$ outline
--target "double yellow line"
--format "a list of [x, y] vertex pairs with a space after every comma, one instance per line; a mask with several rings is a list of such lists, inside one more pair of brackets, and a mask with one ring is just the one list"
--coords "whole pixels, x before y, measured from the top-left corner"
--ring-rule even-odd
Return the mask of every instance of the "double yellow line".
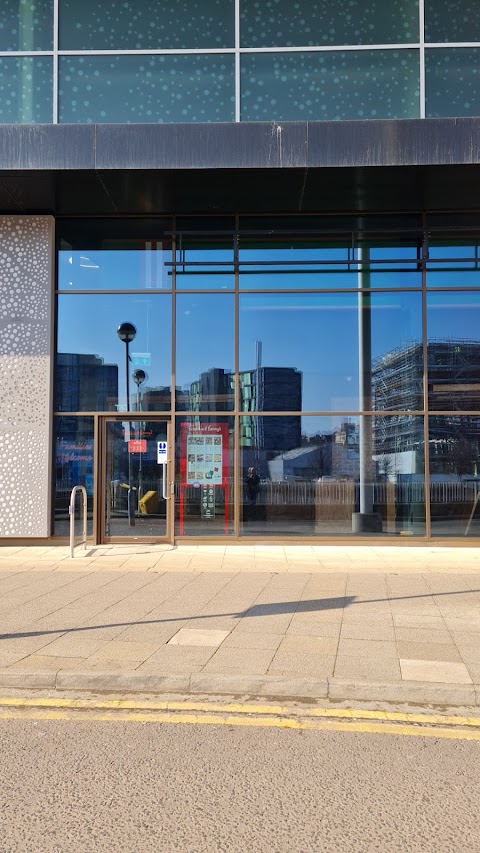
[[223, 704], [211, 702], [108, 699], [103, 700], [91, 699], [0, 697], [0, 720], [86, 721], [229, 726], [257, 727], [320, 731], [368, 733], [480, 741], [480, 718], [449, 715], [417, 714], [357, 709], [311, 708], [300, 708], [287, 706], [233, 703]]

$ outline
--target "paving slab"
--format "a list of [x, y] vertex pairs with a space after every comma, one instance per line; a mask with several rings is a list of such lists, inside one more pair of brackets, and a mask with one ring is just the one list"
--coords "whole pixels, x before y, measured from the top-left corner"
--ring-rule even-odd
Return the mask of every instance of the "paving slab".
[[350, 696], [381, 700], [388, 692], [389, 701], [420, 701], [422, 689], [425, 702], [465, 703], [466, 690], [472, 705], [480, 695], [480, 549], [401, 547], [282, 545], [152, 547], [134, 545], [90, 547], [85, 556], [69, 560], [67, 548], [0, 548], [0, 688], [49, 684], [57, 689], [126, 689], [179, 690], [245, 693], [267, 696], [337, 696], [342, 689]]
[[406, 681], [419, 681], [443, 683], [468, 684], [472, 683], [472, 680], [465, 665], [462, 663], [447, 661], [430, 660], [414, 660], [400, 659], [400, 664], [402, 675], [402, 679]]
[[228, 636], [230, 632], [221, 630], [209, 629], [196, 629], [182, 628], [168, 641], [167, 645], [193, 646], [208, 647], [218, 647]]

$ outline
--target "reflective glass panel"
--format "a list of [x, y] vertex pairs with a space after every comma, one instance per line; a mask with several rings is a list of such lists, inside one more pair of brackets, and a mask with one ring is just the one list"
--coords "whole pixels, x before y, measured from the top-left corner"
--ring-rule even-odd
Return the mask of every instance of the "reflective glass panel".
[[0, 51], [23, 51], [52, 50], [53, 44], [53, 0], [2, 0], [1, 7], [0, 32]]
[[[398, 355], [401, 364], [407, 350], [421, 348], [421, 293], [363, 294], [345, 294], [245, 295], [240, 296], [240, 382], [241, 406], [244, 411], [344, 411], [373, 408], [380, 401], [391, 410], [408, 410], [421, 408], [422, 371], [397, 370], [397, 379], [393, 382], [394, 369], [390, 362]], [[359, 398], [359, 369], [366, 375], [363, 402]], [[362, 312], [363, 321], [359, 337], [359, 305]]]
[[426, 117], [475, 116], [480, 115], [480, 48], [433, 48], [425, 51], [426, 73]]
[[241, 473], [243, 480], [240, 531], [245, 536], [313, 536], [384, 535], [425, 536], [424, 455], [423, 417], [401, 416], [344, 418], [291, 415], [280, 417], [244, 417], [240, 418]]
[[176, 438], [175, 507], [176, 515], [175, 522], [176, 536], [226, 536], [233, 535], [234, 466], [233, 437], [233, 418], [211, 417], [194, 417], [176, 418]]
[[415, 50], [366, 51], [350, 51], [247, 54], [241, 56], [241, 120], [329, 120], [383, 118], [419, 118], [419, 52]]
[[234, 289], [234, 260], [233, 237], [223, 240], [207, 239], [195, 240], [178, 236], [175, 260], [176, 284], [176, 289]]
[[480, 416], [433, 415], [429, 419], [430, 495], [432, 536], [480, 536]]
[[197, 411], [208, 411], [229, 410], [233, 408], [234, 392], [234, 295], [199, 294], [177, 295], [176, 312], [176, 380], [177, 408], [182, 410]]
[[427, 297], [428, 373], [429, 405], [431, 410], [480, 410], [480, 293], [445, 292], [441, 293], [430, 293]]
[[[92, 536], [93, 530], [94, 461], [94, 417], [60, 417], [54, 419], [54, 458], [53, 511], [54, 535], [68, 537], [70, 524], [69, 507], [71, 491], [75, 485], [85, 486], [87, 493], [87, 533]], [[83, 506], [81, 494], [77, 493], [76, 512], [76, 535], [81, 535], [83, 520]]]
[[380, 0], [369, 0], [368, 4], [360, 0], [337, 0], [336, 4], [328, 0], [297, 0], [293, 3], [283, 0], [270, 3], [263, 0], [241, 0], [241, 43], [243, 47], [266, 47], [357, 44], [385, 44], [417, 41], [419, 28], [418, 11], [418, 0], [394, 0], [389, 5]]
[[221, 48], [234, 46], [234, 0], [171, 0], [167, 3], [162, 0], [105, 0], [100, 4], [95, 0], [60, 0], [59, 22], [60, 26], [60, 49], [85, 50], [106, 49], [111, 50], [197, 48]]
[[0, 124], [16, 124], [51, 123], [53, 119], [52, 92], [52, 58], [47, 56], [33, 57], [19, 57], [9, 56], [0, 58]]
[[239, 248], [239, 281], [241, 289], [356, 289], [360, 286], [377, 287], [421, 287], [422, 283], [417, 244], [380, 245], [356, 246], [351, 236], [349, 241], [318, 241], [295, 238], [279, 240], [252, 240], [241, 236]]
[[[164, 411], [171, 408], [171, 298], [167, 295], [140, 294], [136, 295], [95, 295], [74, 294], [58, 296], [58, 333], [55, 388], [56, 411], [127, 411], [126, 385], [128, 366], [129, 406], [131, 411]], [[127, 345], [118, 337], [117, 330], [122, 323], [132, 323], [137, 331], [135, 337], [128, 345], [128, 363], [127, 358]]]
[[480, 24], [477, 0], [425, 0], [425, 39], [429, 42], [465, 42], [480, 41]]
[[427, 267], [427, 286], [434, 287], [480, 287], [480, 256], [479, 245], [476, 240], [468, 241], [464, 239], [459, 240], [429, 241], [429, 247]]
[[58, 254], [58, 289], [71, 291], [78, 290], [142, 289], [153, 290], [169, 289], [171, 285], [172, 271], [171, 265], [172, 257], [171, 247], [167, 241], [148, 241], [140, 248], [136, 248], [140, 243], [133, 243], [128, 247], [124, 244], [119, 244], [123, 248], [92, 250], [61, 250]]
[[141, 123], [234, 121], [234, 58], [231, 54], [189, 55], [142, 55], [59, 57], [59, 121], [66, 123]]

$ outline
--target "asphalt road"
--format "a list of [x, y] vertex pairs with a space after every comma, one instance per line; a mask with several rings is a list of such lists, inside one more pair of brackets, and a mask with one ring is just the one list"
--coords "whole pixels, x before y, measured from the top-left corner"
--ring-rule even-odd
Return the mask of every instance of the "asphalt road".
[[4, 853], [75, 853], [179, 851], [186, 853], [320, 853], [368, 853], [480, 851], [480, 742], [452, 741], [430, 738], [383, 735], [127, 722], [0, 720], [0, 850]]

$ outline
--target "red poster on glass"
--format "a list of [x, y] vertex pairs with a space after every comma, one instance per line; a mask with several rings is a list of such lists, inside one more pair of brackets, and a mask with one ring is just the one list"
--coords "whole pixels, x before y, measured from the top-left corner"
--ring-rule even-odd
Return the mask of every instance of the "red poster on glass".
[[147, 441], [143, 439], [133, 439], [128, 441], [128, 453], [132, 454], [133, 453], [147, 453]]
[[228, 533], [228, 481], [229, 454], [228, 447], [228, 425], [221, 423], [213, 423], [196, 426], [192, 424], [182, 423], [180, 441], [180, 535], [184, 535], [184, 491], [187, 487], [199, 488], [206, 486], [225, 489], [224, 512], [225, 533]]

